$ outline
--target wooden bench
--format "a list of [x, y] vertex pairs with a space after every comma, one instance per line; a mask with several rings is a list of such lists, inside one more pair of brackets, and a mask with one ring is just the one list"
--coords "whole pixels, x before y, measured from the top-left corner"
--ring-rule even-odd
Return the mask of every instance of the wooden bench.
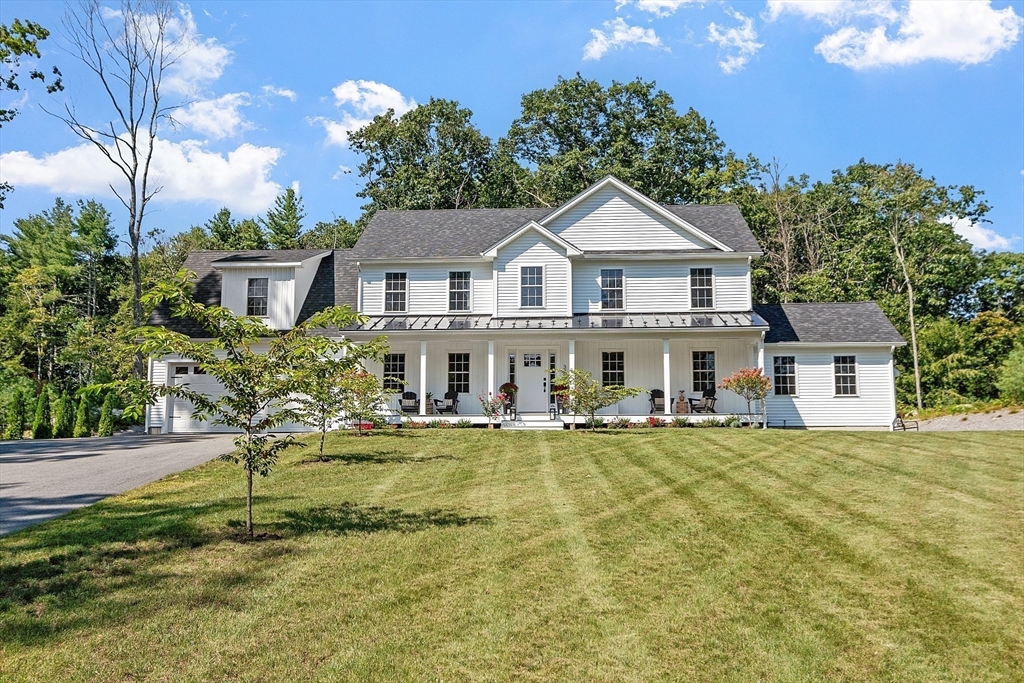
[[907, 431], [911, 430], [915, 431], [919, 431], [919, 425], [917, 421], [909, 420], [911, 421], [904, 421], [902, 417], [897, 417], [894, 423], [893, 431]]

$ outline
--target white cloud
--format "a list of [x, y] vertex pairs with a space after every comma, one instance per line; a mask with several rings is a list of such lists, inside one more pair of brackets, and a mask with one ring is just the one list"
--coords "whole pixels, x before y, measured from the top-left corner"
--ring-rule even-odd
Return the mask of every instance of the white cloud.
[[598, 29], [591, 29], [592, 38], [584, 47], [583, 60], [600, 60], [609, 49], [621, 49], [627, 46], [641, 44], [646, 45], [652, 48], [668, 50], [662, 43], [654, 30], [650, 28], [645, 29], [640, 27], [628, 25], [622, 18], [618, 17], [613, 20], [604, 22], [605, 32]]
[[728, 52], [724, 60], [719, 62], [722, 69], [726, 74], [732, 74], [743, 69], [750, 59], [764, 45], [757, 42], [757, 33], [754, 27], [752, 18], [748, 17], [737, 11], [727, 10], [727, 13], [739, 22], [739, 26], [723, 29], [713, 22], [709, 24], [709, 40]]
[[332, 180], [338, 180], [342, 179], [346, 175], [351, 174], [352, 170], [351, 168], [345, 165], [339, 165], [338, 170], [332, 175]]
[[201, 91], [204, 86], [218, 79], [232, 59], [233, 53], [214, 38], [205, 38], [199, 33], [190, 9], [187, 5], [179, 4], [179, 15], [172, 19], [166, 28], [168, 40], [180, 40], [181, 55], [163, 76], [163, 87], [170, 91], [188, 95]]
[[[176, 142], [156, 139], [149, 187], [163, 186], [154, 202], [207, 202], [251, 214], [263, 211], [281, 191], [281, 186], [270, 180], [270, 172], [283, 153], [280, 149], [243, 144], [226, 154], [208, 151], [202, 142], [191, 140]], [[26, 151], [12, 151], [0, 155], [2, 179], [16, 186], [34, 186], [44, 188], [55, 194], [99, 195], [110, 196], [109, 184], [119, 188], [125, 180], [93, 145], [87, 143], [37, 157]]]
[[826, 61], [857, 69], [894, 65], [901, 66], [932, 60], [947, 61], [962, 65], [983, 63], [993, 58], [998, 52], [1010, 48], [1019, 40], [1022, 22], [1012, 6], [997, 10], [991, 6], [991, 0], [911, 0], [897, 5], [888, 0], [873, 0], [866, 2], [839, 0], [835, 2], [788, 0], [768, 0], [765, 17], [771, 21], [788, 12], [841, 28], [822, 39], [815, 49]]
[[348, 133], [359, 129], [370, 123], [375, 116], [382, 114], [392, 108], [396, 116], [400, 116], [418, 106], [414, 98], [407, 98], [394, 88], [385, 84], [366, 80], [348, 80], [332, 89], [335, 99], [335, 105], [342, 109], [341, 120], [318, 117], [310, 118], [310, 122], [322, 124], [327, 132], [327, 143], [344, 147], [348, 145]]
[[[650, 13], [662, 18], [669, 16], [675, 12], [682, 6], [688, 4], [692, 4], [701, 0], [636, 0], [635, 5], [638, 10]], [[616, 10], [629, 3], [629, 0], [618, 0]]]
[[252, 100], [247, 92], [225, 94], [218, 98], [194, 102], [184, 108], [177, 110], [174, 114], [174, 120], [214, 139], [220, 139], [236, 135], [253, 127], [251, 123], [244, 119], [239, 110], [243, 106], [248, 106]]
[[284, 88], [279, 88], [272, 85], [264, 85], [262, 88], [265, 96], [277, 96], [285, 98], [293, 102], [297, 101], [298, 97], [297, 93], [292, 90]]
[[967, 240], [977, 249], [994, 250], [1008, 250], [1011, 246], [1010, 240], [994, 231], [966, 218], [955, 218], [951, 216], [939, 220], [952, 226], [955, 232]]

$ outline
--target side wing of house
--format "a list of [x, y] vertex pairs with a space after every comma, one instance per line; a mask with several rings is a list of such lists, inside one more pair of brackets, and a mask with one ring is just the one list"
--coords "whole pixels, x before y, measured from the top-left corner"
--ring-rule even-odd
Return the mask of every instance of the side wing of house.
[[770, 425], [777, 427], [891, 429], [896, 417], [895, 376], [893, 357], [894, 349], [906, 343], [875, 303], [812, 304], [793, 304], [758, 306], [756, 310], [771, 325], [763, 349], [763, 367], [773, 381], [773, 390], [767, 401]]

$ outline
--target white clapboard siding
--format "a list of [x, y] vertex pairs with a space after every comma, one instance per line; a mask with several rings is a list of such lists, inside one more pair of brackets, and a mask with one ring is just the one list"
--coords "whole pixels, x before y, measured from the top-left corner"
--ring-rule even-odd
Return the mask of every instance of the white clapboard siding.
[[[890, 348], [834, 347], [801, 348], [790, 345], [765, 344], [765, 366], [770, 375], [773, 371], [773, 357], [777, 355], [796, 356], [797, 396], [769, 396], [768, 403], [769, 420], [772, 426], [819, 427], [890, 427], [895, 417], [894, 386]], [[834, 355], [855, 355], [857, 362], [857, 396], [835, 396], [833, 359]]]
[[384, 315], [384, 286], [385, 272], [406, 272], [408, 282], [407, 313], [411, 315], [446, 315], [449, 311], [449, 273], [453, 271], [469, 271], [471, 275], [471, 313], [489, 314], [492, 309], [491, 267], [489, 263], [451, 264], [424, 264], [363, 267], [360, 274], [362, 290], [362, 312], [368, 315]]
[[[563, 250], [549, 240], [534, 231], [527, 231], [517, 239], [502, 247], [496, 259], [495, 268], [498, 278], [498, 317], [538, 317], [565, 316], [570, 313], [571, 284], [570, 279], [570, 265]], [[544, 266], [544, 306], [540, 308], [520, 308], [520, 270], [521, 266]]]
[[[154, 404], [148, 408], [146, 426], [147, 432], [150, 427], [158, 427], [162, 430], [164, 429], [165, 415], [165, 406], [166, 402], [163, 397], [159, 397]], [[150, 363], [150, 383], [155, 386], [162, 386], [166, 384], [167, 374], [167, 365], [166, 361], [153, 359]]]
[[684, 312], [690, 310], [689, 274], [691, 267], [711, 267], [713, 271], [716, 311], [749, 311], [751, 307], [747, 277], [749, 267], [746, 258], [732, 260], [694, 261], [606, 261], [576, 260], [573, 265], [573, 313], [601, 313], [600, 273], [603, 268], [622, 268], [625, 280], [625, 311], [632, 313], [655, 312]]
[[288, 329], [292, 327], [297, 315], [295, 304], [295, 268], [257, 268], [231, 268], [222, 270], [222, 304], [237, 315], [246, 315], [247, 283], [249, 278], [268, 278], [268, 310], [267, 325], [273, 329]]
[[711, 247], [681, 227], [612, 187], [605, 187], [549, 223], [543, 223], [546, 227], [582, 250], [610, 250], [621, 251], [659, 249], [698, 249]]

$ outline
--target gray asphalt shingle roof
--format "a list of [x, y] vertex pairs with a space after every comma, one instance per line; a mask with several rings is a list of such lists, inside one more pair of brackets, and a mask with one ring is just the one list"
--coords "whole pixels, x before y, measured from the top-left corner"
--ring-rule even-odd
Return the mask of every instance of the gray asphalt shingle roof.
[[[554, 208], [534, 209], [485, 209], [378, 211], [372, 218], [353, 249], [355, 259], [387, 258], [439, 258], [479, 256], [482, 252], [531, 220], [540, 221]], [[736, 205], [663, 205], [667, 210], [736, 251], [758, 253], [761, 249]]]
[[904, 340], [885, 314], [875, 302], [846, 302], [842, 303], [808, 303], [762, 304], [754, 306], [754, 311], [768, 323], [769, 329], [765, 339], [765, 343], [792, 342], [817, 343], [868, 343], [903, 344]]
[[215, 259], [213, 263], [284, 263], [300, 261], [322, 254], [332, 250], [326, 249], [272, 249], [268, 250], [257, 250], [222, 252], [212, 252], [226, 255]]

